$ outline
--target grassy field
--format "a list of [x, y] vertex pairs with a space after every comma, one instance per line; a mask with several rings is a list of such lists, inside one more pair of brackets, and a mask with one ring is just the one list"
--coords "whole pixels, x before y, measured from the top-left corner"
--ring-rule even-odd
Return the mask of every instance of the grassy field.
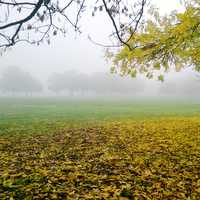
[[143, 100], [125, 100], [120, 99], [116, 100], [107, 99], [95, 100], [76, 100], [37, 98], [29, 99], [11, 99], [1, 98], [0, 103], [0, 199], [118, 199], [122, 200], [135, 199], [200, 199], [200, 103], [189, 101]]
[[23, 123], [35, 121], [59, 121], [78, 122], [110, 120], [123, 119], [134, 119], [175, 116], [200, 116], [200, 102], [195, 101], [171, 100], [163, 100], [165, 99], [158, 100], [148, 99], [150, 100], [138, 99], [133, 100], [127, 99], [115, 99], [85, 100], [81, 100], [73, 99], [69, 100], [62, 98], [51, 98], [26, 98], [22, 99], [20, 98], [10, 99], [6, 98], [2, 98], [0, 101], [0, 123]]

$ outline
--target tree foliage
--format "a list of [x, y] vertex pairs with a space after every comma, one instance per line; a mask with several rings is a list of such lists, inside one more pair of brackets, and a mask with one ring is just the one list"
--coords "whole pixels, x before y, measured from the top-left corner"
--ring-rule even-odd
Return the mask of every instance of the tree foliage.
[[112, 57], [113, 65], [112, 71], [120, 71], [124, 75], [136, 76], [137, 72], [142, 73], [148, 78], [152, 78], [156, 75], [160, 81], [164, 81], [163, 73], [168, 71], [172, 68], [179, 72], [183, 68], [190, 67], [199, 72], [200, 70], [200, 2], [197, 0], [192, 0], [184, 3], [185, 8], [184, 12], [173, 11], [169, 16], [161, 16], [157, 9], [150, 9], [150, 16], [145, 25], [141, 26], [135, 34], [130, 38], [129, 44], [133, 50], [130, 50], [125, 46], [117, 52], [113, 53], [109, 52], [108, 56]]
[[[27, 42], [38, 45], [43, 42], [50, 43], [52, 37], [60, 33], [65, 35], [69, 25], [73, 27], [75, 31], [81, 33], [80, 25], [79, 23], [82, 16], [89, 11], [91, 16], [95, 16], [98, 12], [104, 12], [112, 22], [113, 30], [109, 37], [112, 41], [110, 45], [99, 44], [105, 47], [118, 47], [115, 49], [109, 49], [107, 55], [113, 62], [112, 72], [119, 72], [123, 75], [130, 75], [134, 77], [139, 73], [143, 74], [148, 78], [152, 78], [156, 75], [160, 81], [164, 80], [163, 73], [168, 71], [173, 68], [178, 71], [188, 66], [199, 72], [200, 70], [199, 26], [200, 22], [200, 4], [199, 0], [187, 0], [183, 2], [184, 11], [174, 11], [170, 14], [165, 16], [161, 16], [158, 10], [148, 7], [149, 0], [136, 0], [132, 1], [120, 0], [101, 0], [92, 2], [88, 2], [84, 0], [54, 1], [56, 0], [33, 0], [25, 2], [10, 0], [4, 1], [0, 0], [0, 46], [2, 50], [14, 45], [19, 42]], [[89, 37], [90, 40], [97, 44], [93, 39]], [[92, 10], [88, 9], [92, 6]], [[149, 12], [147, 15], [147, 9]]]

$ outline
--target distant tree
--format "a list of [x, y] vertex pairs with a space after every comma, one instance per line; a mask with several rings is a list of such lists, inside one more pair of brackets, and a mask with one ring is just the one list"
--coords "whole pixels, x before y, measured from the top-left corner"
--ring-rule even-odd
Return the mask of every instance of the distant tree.
[[181, 77], [168, 80], [164, 81], [160, 86], [159, 93], [164, 95], [171, 96], [192, 96], [190, 97], [200, 96], [198, 92], [196, 92], [200, 90], [200, 84], [197, 78], [194, 78], [190, 76], [186, 77]]
[[57, 94], [63, 91], [64, 90], [63, 85], [63, 78], [61, 74], [57, 73], [53, 73], [48, 79], [48, 89], [53, 92]]
[[91, 74], [92, 84], [92, 89], [98, 93], [103, 94], [125, 94], [134, 95], [143, 91], [144, 89], [144, 84], [141, 80], [137, 79], [124, 78], [118, 75], [113, 75], [106, 73], [96, 73], [92, 75]]
[[179, 92], [181, 95], [190, 96], [194, 96], [192, 97], [199, 96], [200, 96], [199, 92], [200, 90], [200, 83], [197, 78], [196, 78], [187, 77], [183, 78], [179, 84]]
[[48, 89], [58, 94], [62, 92], [67, 92], [71, 95], [72, 95], [76, 92], [79, 92], [86, 91], [88, 87], [87, 84], [88, 79], [86, 75], [84, 74], [80, 74], [75, 71], [71, 70], [72, 71], [66, 71], [63, 73], [55, 73], [50, 76], [48, 80]]
[[63, 85], [64, 83], [63, 88], [66, 89], [64, 90], [69, 92], [70, 96], [72, 96], [77, 92], [80, 90], [81, 90], [82, 85], [84, 85], [84, 83], [80, 81], [82, 80], [82, 79], [79, 73], [74, 70], [68, 70], [70, 71], [65, 71], [62, 75]]
[[66, 93], [68, 92], [72, 97], [76, 92], [76, 94], [83, 95], [89, 93], [105, 95], [106, 94], [124, 94], [135, 95], [135, 94], [143, 91], [144, 89], [144, 83], [140, 80], [133, 79], [127, 78], [123, 78], [119, 76], [116, 75], [112, 76], [111, 74], [101, 73], [96, 73], [89, 75], [84, 74], [82, 73], [78, 73], [74, 71], [67, 71], [63, 73], [57, 73], [53, 74], [49, 77], [48, 84], [48, 88], [55, 93], [59, 94], [60, 93]]
[[178, 86], [178, 85], [176, 80], [167, 80], [165, 81], [161, 84], [159, 89], [159, 93], [163, 95], [172, 96], [179, 95], [177, 94], [181, 91], [177, 90], [179, 89]]
[[5, 93], [20, 94], [28, 94], [37, 93], [42, 91], [42, 86], [40, 82], [27, 72], [22, 71], [19, 67], [7, 67], [3, 73], [2, 74], [0, 81], [0, 90]]

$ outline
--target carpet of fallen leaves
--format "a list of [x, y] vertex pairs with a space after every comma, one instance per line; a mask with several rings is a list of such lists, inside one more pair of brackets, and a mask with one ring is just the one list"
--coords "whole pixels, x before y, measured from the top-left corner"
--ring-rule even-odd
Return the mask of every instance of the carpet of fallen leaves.
[[122, 200], [135, 199], [143, 200], [144, 199], [200, 199], [200, 118], [174, 118], [172, 119], [166, 119], [118, 122], [112, 122], [74, 128], [63, 128], [51, 134], [27, 134], [26, 136], [18, 134], [0, 135], [0, 199], [18, 200], [27, 199], [103, 199], [118, 199]]

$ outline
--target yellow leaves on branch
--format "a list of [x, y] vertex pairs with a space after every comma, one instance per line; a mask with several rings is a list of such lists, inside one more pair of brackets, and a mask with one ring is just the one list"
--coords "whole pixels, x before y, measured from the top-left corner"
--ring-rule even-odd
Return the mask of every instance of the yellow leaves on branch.
[[[149, 78], [153, 78], [154, 75], [159, 76], [156, 71], [160, 71], [160, 73], [166, 72], [172, 69], [179, 71], [185, 67], [189, 66], [195, 70], [200, 72], [200, 5], [198, 1], [193, 0], [188, 3], [184, 12], [180, 13], [176, 12], [173, 12], [168, 16], [161, 17], [157, 11], [152, 10], [151, 15], [152, 15], [143, 27], [140, 28], [137, 33], [134, 34], [129, 42], [129, 43], [133, 50], [129, 50], [126, 46], [116, 52], [110, 57], [116, 67], [116, 71], [121, 72], [122, 70], [124, 75], [131, 75], [129, 68], [130, 69], [135, 69], [135, 71], [143, 74]], [[159, 81], [163, 79], [158, 77]], [[149, 76], [150, 73], [153, 76]]]

